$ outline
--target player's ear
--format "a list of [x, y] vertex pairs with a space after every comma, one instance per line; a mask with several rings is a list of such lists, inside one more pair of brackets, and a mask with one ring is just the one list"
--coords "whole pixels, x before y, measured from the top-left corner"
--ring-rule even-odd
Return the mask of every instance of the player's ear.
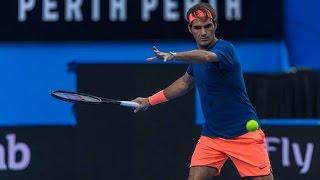
[[217, 21], [213, 21], [214, 28], [215, 32], [217, 28]]
[[191, 30], [192, 26], [191, 24], [188, 24], [188, 29], [191, 34], [192, 34], [192, 28]]

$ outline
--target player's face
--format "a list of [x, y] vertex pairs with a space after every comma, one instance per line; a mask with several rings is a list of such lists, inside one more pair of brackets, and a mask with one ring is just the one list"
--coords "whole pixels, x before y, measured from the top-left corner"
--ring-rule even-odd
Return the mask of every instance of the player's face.
[[205, 20], [207, 21], [203, 21], [201, 20], [197, 19], [193, 21], [191, 26], [189, 26], [189, 30], [190, 32], [194, 37], [200, 49], [207, 49], [213, 42], [215, 38], [216, 23], [212, 22], [212, 20], [210, 19]]

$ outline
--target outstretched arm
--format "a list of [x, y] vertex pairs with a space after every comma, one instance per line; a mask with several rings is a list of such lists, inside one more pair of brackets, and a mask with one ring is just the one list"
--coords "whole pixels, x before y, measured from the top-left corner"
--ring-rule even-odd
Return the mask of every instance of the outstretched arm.
[[218, 60], [217, 55], [214, 53], [209, 51], [201, 50], [194, 50], [190, 51], [180, 52], [175, 53], [174, 58], [175, 59], [181, 61], [183, 61], [193, 63], [200, 63], [213, 62], [217, 62]]
[[163, 52], [159, 51], [156, 47], [153, 47], [153, 49], [155, 56], [147, 59], [149, 61], [159, 60], [168, 61], [177, 60], [192, 63], [199, 63], [214, 62], [218, 62], [218, 58], [216, 54], [212, 52], [203, 50], [196, 50], [181, 52], [175, 52], [177, 53], [171, 52]]
[[155, 105], [159, 103], [174, 99], [183, 95], [190, 91], [193, 87], [194, 81], [193, 77], [191, 76], [187, 73], [185, 73], [185, 74], [170, 85], [162, 91], [159, 92], [154, 95], [147, 98], [139, 97], [133, 100], [135, 102], [139, 103], [140, 106], [134, 110], [135, 113], [139, 111], [143, 111], [148, 109], [149, 106]]

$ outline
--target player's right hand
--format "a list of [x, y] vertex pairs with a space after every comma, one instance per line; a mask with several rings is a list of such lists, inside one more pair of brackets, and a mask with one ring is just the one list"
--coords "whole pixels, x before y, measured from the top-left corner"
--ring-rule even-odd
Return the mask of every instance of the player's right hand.
[[136, 113], [140, 111], [145, 111], [151, 106], [149, 102], [148, 98], [145, 98], [139, 97], [131, 101], [138, 103], [139, 105], [140, 106], [134, 109], [134, 113]]
[[153, 51], [155, 56], [153, 57], [147, 58], [147, 61], [150, 62], [156, 60], [163, 60], [164, 62], [169, 61], [171, 61], [175, 59], [175, 53], [171, 52], [162, 52], [157, 49], [157, 47], [153, 46]]

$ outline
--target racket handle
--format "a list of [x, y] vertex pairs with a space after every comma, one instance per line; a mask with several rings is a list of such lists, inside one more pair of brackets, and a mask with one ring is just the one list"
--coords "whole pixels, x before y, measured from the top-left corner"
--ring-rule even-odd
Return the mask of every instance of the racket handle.
[[139, 107], [139, 104], [135, 102], [129, 101], [120, 101], [120, 105], [123, 106], [131, 108], [135, 108]]

